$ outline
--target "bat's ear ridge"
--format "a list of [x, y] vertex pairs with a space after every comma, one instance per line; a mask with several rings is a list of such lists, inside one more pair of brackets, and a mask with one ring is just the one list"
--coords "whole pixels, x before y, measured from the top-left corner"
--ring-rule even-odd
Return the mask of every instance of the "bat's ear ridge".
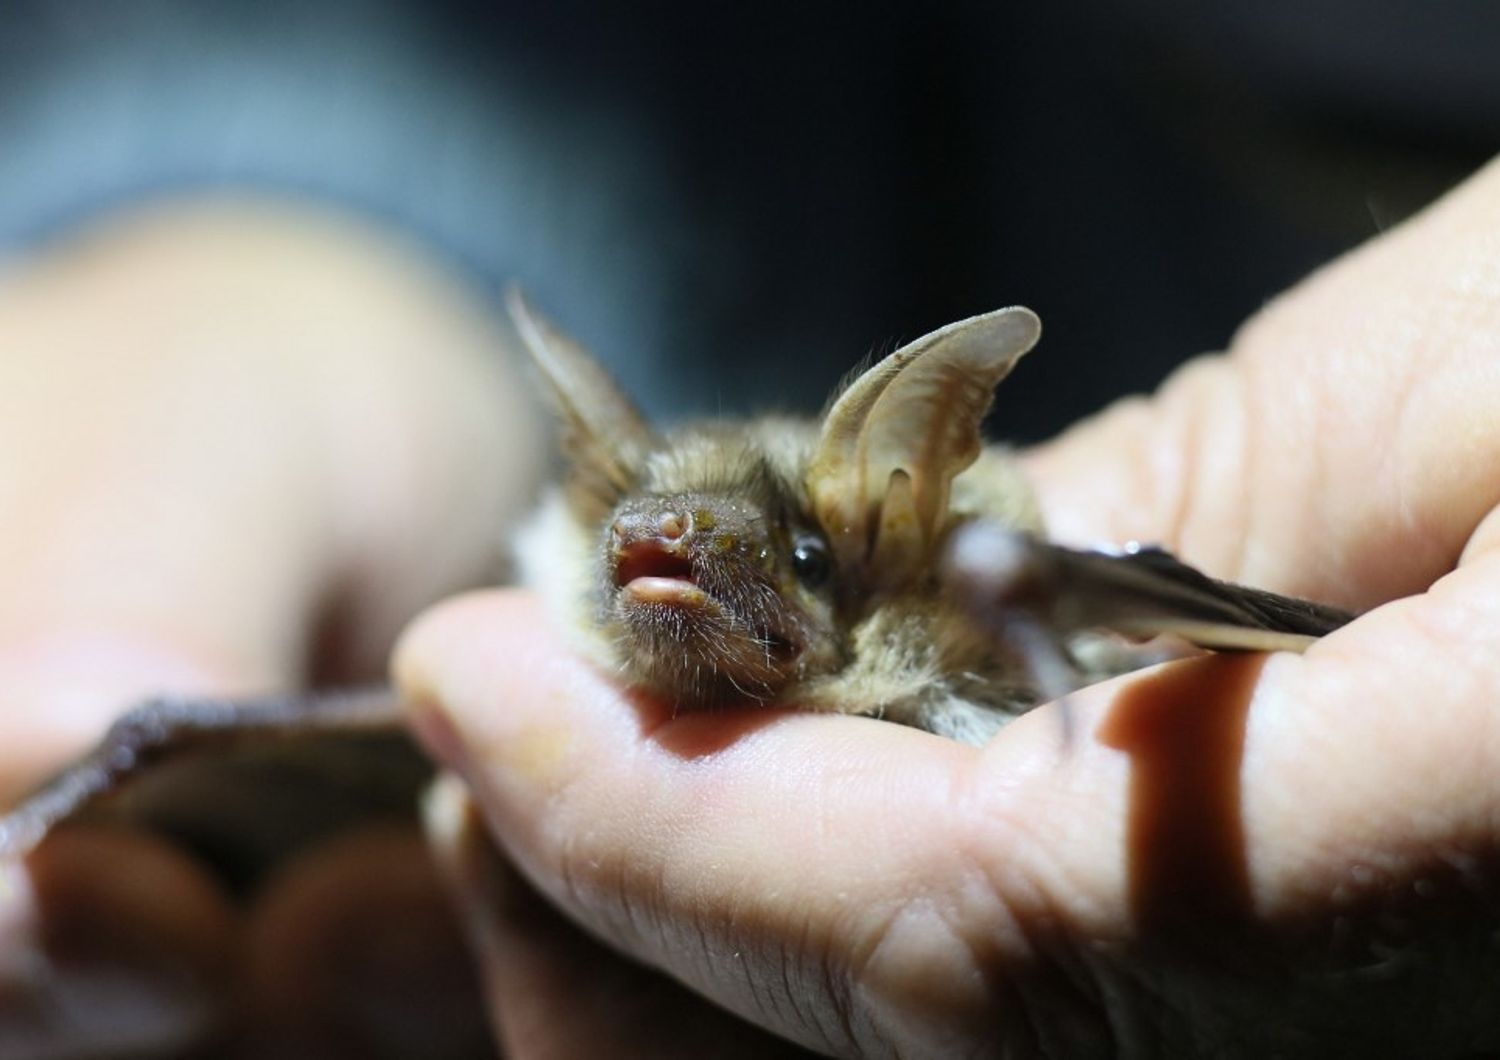
[[635, 484], [642, 461], [654, 444], [654, 435], [645, 418], [597, 358], [536, 310], [517, 285], [511, 285], [505, 292], [505, 307], [517, 334], [544, 383], [561, 422], [564, 449], [571, 463], [573, 493], [583, 502], [609, 510]]
[[1025, 306], [1009, 306], [960, 320], [932, 331], [901, 347], [892, 355], [909, 354], [914, 357], [938, 347], [944, 348], [944, 356], [950, 358], [956, 355], [987, 363], [1011, 365], [1035, 345], [1041, 336], [1041, 322], [1036, 313]]
[[[818, 520], [846, 562], [908, 572], [921, 569], [943, 526], [951, 481], [977, 458], [982, 447], [980, 424], [992, 401], [994, 388], [1040, 337], [1041, 323], [1033, 311], [1017, 305], [952, 323], [905, 345], [855, 379], [830, 407], [806, 482]], [[880, 511], [888, 498], [900, 509], [900, 517]], [[898, 483], [899, 497], [890, 495], [892, 483]]]

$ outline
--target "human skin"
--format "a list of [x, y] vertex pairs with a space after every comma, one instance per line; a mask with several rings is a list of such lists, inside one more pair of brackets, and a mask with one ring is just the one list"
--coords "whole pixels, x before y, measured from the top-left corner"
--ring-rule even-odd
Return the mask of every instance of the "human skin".
[[[1498, 596], [1492, 555], [1500, 436], [1500, 172], [1494, 165], [1418, 218], [1326, 269], [1257, 315], [1225, 357], [1194, 361], [1151, 398], [1127, 402], [1026, 457], [1054, 532], [1065, 541], [1156, 540], [1215, 575], [1372, 611], [1303, 655], [1187, 661], [1069, 697], [1071, 739], [1047, 706], [976, 750], [878, 721], [761, 710], [674, 716], [569, 655], [533, 600], [515, 592], [468, 594], [428, 612], [406, 634], [395, 659], [419, 732], [439, 759], [460, 772], [502, 854], [447, 852], [507, 1056], [702, 1055], [706, 1041], [765, 1055], [767, 1032], [825, 1052], [950, 1053], [1324, 1053], [1331, 1035], [1352, 1053], [1453, 1054], [1493, 1046], [1498, 1035], [1487, 994], [1495, 960], [1496, 728], [1488, 721], [1500, 679], [1491, 654]], [[373, 536], [362, 573], [460, 557], [503, 520], [503, 490], [484, 479], [506, 409], [472, 407], [472, 434], [446, 442], [451, 422], [414, 421], [403, 401], [488, 392], [458, 368], [432, 391], [394, 357], [381, 421], [421, 450], [435, 444], [466, 474], [438, 490], [420, 476], [362, 476], [369, 415], [335, 414], [337, 388], [304, 390], [303, 360], [263, 366], [271, 379], [291, 371], [312, 438], [330, 429], [342, 454], [310, 468], [304, 443], [246, 450], [208, 424], [195, 443], [124, 457], [104, 479], [81, 456], [77, 474], [32, 477], [33, 495], [57, 506], [35, 525], [138, 530], [136, 551], [76, 533], [62, 543], [77, 550], [0, 595], [15, 617], [5, 629], [52, 628], [57, 652], [9, 648], [0, 680], [33, 691], [11, 702], [1, 775], [35, 776], [34, 747], [69, 755], [117, 704], [167, 680], [190, 692], [297, 684], [315, 658], [304, 634], [338, 582], [327, 570], [329, 526]], [[105, 1017], [143, 1012], [141, 1036], [188, 1035], [214, 1003], [248, 937], [259, 969], [291, 967], [276, 940], [298, 935], [246, 922], [173, 852], [145, 839], [76, 837], [0, 883], [0, 1044], [27, 1010], [16, 1004], [19, 954], [52, 956], [43, 927], [70, 911], [97, 945], [93, 963], [57, 964], [53, 986], [136, 985], [90, 1027], [63, 1030], [103, 1038]], [[121, 517], [158, 493], [165, 504], [231, 457], [264, 459], [235, 476], [268, 526], [243, 541], [243, 510], [204, 528], [192, 571], [104, 609], [89, 590], [131, 566], [184, 554], [177, 522]], [[266, 919], [317, 924], [320, 900], [346, 920], [374, 868], [397, 860], [380, 839], [322, 857]], [[339, 639], [377, 656], [403, 605], [414, 608], [465, 577], [414, 577], [408, 594], [345, 609], [355, 629]], [[0, 334], [78, 319], [78, 287], [66, 285], [65, 313], [35, 293], [0, 304]], [[7, 407], [1, 452], [35, 451], [29, 431], [51, 423], [51, 396]], [[121, 672], [80, 693], [69, 691], [79, 667], [45, 665], [84, 646]], [[131, 857], [153, 886], [127, 888], [97, 877], [103, 859]], [[202, 972], [189, 989], [163, 971], [163, 950]], [[404, 303], [402, 274], [359, 305]], [[283, 410], [288, 384], [268, 384], [257, 410]], [[332, 276], [364, 259], [362, 252], [321, 258]], [[280, 306], [306, 283], [268, 290], [260, 304]], [[364, 912], [373, 934], [393, 907], [374, 900]], [[111, 481], [112, 508], [78, 507]], [[428, 291], [444, 308], [420, 319], [427, 329], [459, 307]], [[140, 436], [129, 422], [105, 436], [114, 446]], [[327, 939], [301, 934], [302, 958]]]
[[[542, 428], [524, 384], [512, 375], [497, 317], [448, 272], [396, 236], [323, 211], [267, 201], [222, 199], [165, 203], [107, 219], [11, 264], [0, 276], [0, 797], [8, 801], [91, 744], [122, 708], [154, 692], [249, 695], [319, 683], [378, 682], [400, 625], [420, 608], [464, 586], [494, 583], [502, 561], [501, 527], [514, 519], [536, 470]], [[438, 994], [473, 977], [420, 836], [381, 830], [351, 837], [283, 868], [249, 907], [236, 904], [183, 854], [145, 835], [71, 833], [49, 842], [25, 865], [0, 869], [0, 1056], [15, 1057], [164, 1052], [223, 1019], [227, 1007], [241, 1008], [270, 1055], [352, 1055], [367, 1038], [436, 1046], [435, 1033], [463, 1028], [462, 1004]], [[470, 999], [469, 1031], [485, 1034], [477, 1003]], [[395, 934], [367, 930], [372, 921], [402, 925]]]
[[[1428, 211], [1324, 269], [1255, 315], [1224, 355], [1190, 362], [1150, 398], [1124, 402], [1026, 457], [1052, 528], [1066, 542], [1157, 540], [1217, 576], [1356, 608], [1366, 613], [1301, 655], [1222, 656], [1179, 662], [1090, 689], [1027, 715], [979, 750], [874, 720], [767, 710], [684, 714], [631, 693], [570, 655], [529, 596], [508, 590], [471, 594], [438, 606], [407, 630], [394, 666], [428, 750], [466, 780], [487, 828], [519, 875], [468, 891], [503, 1036], [518, 1055], [580, 1055], [569, 1020], [591, 992], [595, 956], [662, 972], [715, 1004], [799, 1044], [841, 1055], [1327, 1055], [1468, 1055], [1500, 1046], [1500, 1008], [1493, 1003], [1500, 921], [1500, 653], [1500, 520], [1500, 165], [1492, 165]], [[512, 911], [543, 901], [558, 913], [554, 946]], [[678, 1021], [658, 1020], [653, 1047], [670, 1051]]]

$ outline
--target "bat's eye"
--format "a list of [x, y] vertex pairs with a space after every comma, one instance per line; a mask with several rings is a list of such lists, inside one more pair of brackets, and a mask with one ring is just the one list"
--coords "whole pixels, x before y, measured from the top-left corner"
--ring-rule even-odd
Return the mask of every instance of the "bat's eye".
[[809, 589], [816, 590], [827, 582], [832, 570], [831, 561], [826, 544], [818, 537], [811, 535], [802, 535], [793, 542], [792, 563], [794, 573], [803, 586]]

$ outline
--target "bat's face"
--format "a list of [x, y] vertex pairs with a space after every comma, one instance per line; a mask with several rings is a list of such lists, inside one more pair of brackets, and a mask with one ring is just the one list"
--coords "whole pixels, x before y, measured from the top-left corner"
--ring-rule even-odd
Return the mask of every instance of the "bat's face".
[[600, 625], [616, 645], [616, 657], [630, 679], [687, 705], [742, 699], [763, 701], [773, 698], [792, 682], [838, 669], [843, 655], [838, 616], [838, 576], [828, 541], [809, 513], [806, 496], [793, 472], [798, 465], [795, 437], [807, 433], [802, 424], [784, 423], [781, 444], [763, 445], [764, 424], [722, 425], [676, 432], [645, 460], [638, 485], [603, 520], [599, 536]]
[[[591, 613], [574, 620], [603, 635], [626, 678], [683, 705], [796, 697], [798, 683], [847, 670], [876, 701], [892, 683], [924, 684], [924, 673], [966, 668], [970, 658], [906, 644], [923, 629], [931, 636], [937, 613], [935, 559], [956, 518], [951, 504], [953, 480], [981, 455], [980, 425], [996, 384], [1037, 338], [1040, 325], [1027, 309], [1002, 310], [950, 326], [900, 349], [862, 374], [837, 396], [820, 422], [775, 418], [709, 423], [661, 434], [649, 427], [595, 359], [514, 298], [510, 309], [519, 331], [557, 402], [570, 463], [565, 492], [568, 523], [541, 542], [542, 563], [529, 563], [528, 580], [539, 585], [568, 584], [561, 596], [592, 599]], [[873, 614], [904, 614], [886, 625], [900, 633], [871, 633]], [[880, 675], [897, 669], [908, 675], [892, 682]]]

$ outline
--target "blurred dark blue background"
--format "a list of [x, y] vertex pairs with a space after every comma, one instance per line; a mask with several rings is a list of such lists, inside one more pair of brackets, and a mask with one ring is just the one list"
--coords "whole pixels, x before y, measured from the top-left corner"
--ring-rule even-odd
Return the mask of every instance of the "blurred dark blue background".
[[322, 201], [394, 224], [459, 264], [491, 292], [518, 277], [553, 314], [612, 361], [647, 408], [659, 413], [814, 406], [856, 358], [962, 316], [1016, 301], [1036, 307], [1046, 324], [1043, 345], [1003, 391], [994, 432], [1023, 441], [1043, 436], [1122, 393], [1151, 387], [1184, 356], [1224, 344], [1238, 320], [1323, 260], [1406, 216], [1500, 148], [1500, 7], [1484, 0], [1203, 5], [1186, 2], [873, 6], [523, 3], [243, 2], [32, 0], [0, 10], [0, 252], [10, 254], [120, 204], [197, 189], [250, 188]]

